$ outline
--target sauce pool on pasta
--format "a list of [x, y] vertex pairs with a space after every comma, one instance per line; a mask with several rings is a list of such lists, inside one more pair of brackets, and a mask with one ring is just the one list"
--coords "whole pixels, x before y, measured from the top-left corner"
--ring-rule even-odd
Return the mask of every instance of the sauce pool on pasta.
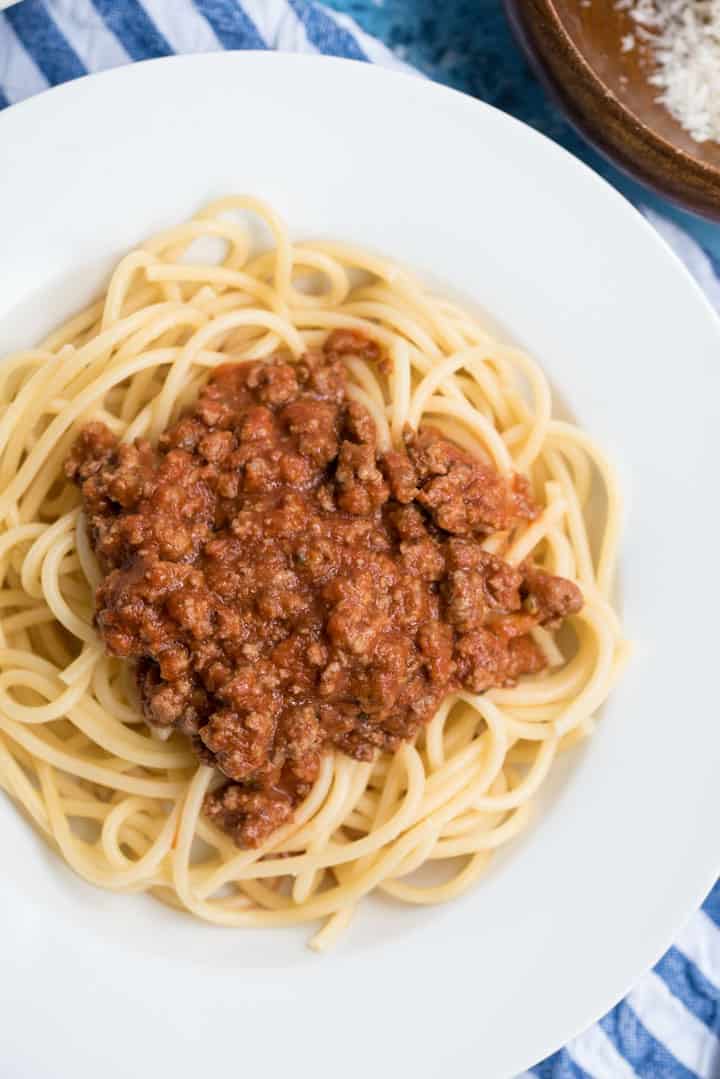
[[[480, 877], [494, 850], [519, 832], [557, 753], [587, 734], [628, 653], [610, 596], [619, 524], [619, 496], [610, 466], [586, 434], [553, 418], [547, 381], [528, 356], [495, 340], [472, 315], [429, 293], [402, 268], [354, 248], [327, 242], [293, 244], [274, 211], [253, 198], [233, 198], [211, 205], [188, 223], [154, 238], [120, 262], [104, 297], [36, 348], [8, 359], [1, 369], [4, 412], [0, 425], [0, 782], [77, 872], [100, 887], [145, 892], [219, 925], [266, 926], [325, 920], [311, 943], [326, 948], [347, 924], [358, 901], [374, 889], [415, 904], [450, 900]], [[238, 214], [258, 213], [273, 234], [274, 247], [254, 253]], [[588, 539], [585, 512], [592, 487], [602, 485], [606, 506], [599, 543]], [[184, 258], [194, 241], [209, 236], [224, 241], [222, 260], [201, 264]], [[418, 884], [412, 872], [430, 863], [449, 865], [441, 884]]]

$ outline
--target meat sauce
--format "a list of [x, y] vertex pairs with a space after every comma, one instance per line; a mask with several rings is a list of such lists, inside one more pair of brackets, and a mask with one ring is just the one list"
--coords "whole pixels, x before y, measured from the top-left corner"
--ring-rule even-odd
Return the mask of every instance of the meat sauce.
[[516, 569], [481, 547], [486, 536], [533, 519], [538, 511], [523, 477], [507, 479], [430, 428], [405, 432], [403, 448], [381, 453], [370, 412], [348, 397], [344, 356], [380, 360], [376, 345], [356, 333], [338, 331], [295, 364], [279, 355], [269, 361], [228, 364], [216, 369], [195, 405], [152, 446], [146, 440], [121, 445], [103, 424], [91, 423], [81, 432], [67, 463], [67, 474], [80, 486], [92, 544], [105, 576], [96, 593], [96, 625], [109, 653], [135, 661], [143, 712], [151, 727], [188, 735], [199, 759], [221, 771], [226, 781], [206, 798], [205, 813], [242, 846], [256, 846], [291, 816], [317, 776], [321, 755], [335, 748], [361, 761], [414, 736], [449, 692], [462, 687], [475, 692], [513, 684], [520, 676], [541, 670], [545, 660], [529, 632], [537, 625], [556, 625], [583, 605], [578, 587], [526, 563]]

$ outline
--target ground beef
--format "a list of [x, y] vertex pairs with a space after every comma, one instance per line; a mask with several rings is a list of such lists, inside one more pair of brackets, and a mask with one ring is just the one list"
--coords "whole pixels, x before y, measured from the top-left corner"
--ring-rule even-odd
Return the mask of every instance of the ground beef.
[[285, 359], [225, 365], [216, 370], [194, 407], [163, 434], [158, 444], [120, 445], [103, 425], [91, 423], [81, 432], [67, 463], [67, 474], [80, 485], [92, 542], [105, 576], [96, 594], [96, 624], [110, 654], [134, 660], [145, 717], [153, 727], [188, 735], [199, 758], [218, 769], [227, 782], [207, 797], [205, 812], [242, 845], [257, 845], [289, 818], [317, 775], [322, 754], [335, 748], [364, 761], [414, 735], [453, 688], [481, 691], [508, 684], [545, 664], [529, 632], [538, 624], [556, 625], [583, 603], [577, 587], [527, 564], [515, 569], [480, 546], [485, 536], [532, 519], [538, 513], [522, 476], [507, 480], [431, 428], [405, 432], [403, 449], [380, 454], [373, 420], [365, 408], [347, 397], [344, 359], [348, 354], [378, 363], [378, 346], [354, 332], [339, 331], [296, 364]]

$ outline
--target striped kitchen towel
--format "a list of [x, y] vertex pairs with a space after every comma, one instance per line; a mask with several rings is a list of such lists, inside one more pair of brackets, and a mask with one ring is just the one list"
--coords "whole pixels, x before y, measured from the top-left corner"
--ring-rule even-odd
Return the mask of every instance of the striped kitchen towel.
[[[23, 0], [0, 14], [0, 109], [49, 87], [85, 74], [142, 59], [172, 54], [239, 48], [295, 50], [330, 54], [402, 68], [404, 64], [379, 42], [361, 31], [349, 18], [309, 0]], [[637, 1076], [647, 1079], [720, 1079], [720, 882], [665, 956], [609, 1014], [561, 1050], [526, 1073], [539, 1079], [627, 1079]], [[711, 261], [692, 237], [656, 212], [643, 210], [687, 265], [720, 310], [720, 285]]]

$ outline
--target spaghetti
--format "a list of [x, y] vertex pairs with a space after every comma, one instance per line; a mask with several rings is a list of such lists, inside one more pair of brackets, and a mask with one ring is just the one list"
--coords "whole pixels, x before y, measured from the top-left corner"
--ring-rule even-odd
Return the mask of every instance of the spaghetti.
[[[294, 244], [273, 210], [253, 198], [231, 198], [212, 204], [186, 224], [158, 235], [119, 262], [104, 297], [51, 335], [39, 348], [14, 355], [0, 367], [0, 519], [0, 782], [76, 872], [95, 885], [119, 891], [142, 891], [214, 923], [229, 926], [271, 926], [325, 920], [311, 944], [322, 950], [346, 927], [359, 900], [374, 889], [409, 903], [432, 904], [456, 897], [482, 875], [495, 849], [513, 838], [529, 820], [532, 801], [558, 753], [588, 735], [628, 652], [610, 599], [619, 529], [619, 495], [612, 469], [591, 439], [576, 427], [552, 418], [550, 388], [528, 356], [495, 340], [473, 316], [427, 291], [401, 267], [353, 247], [329, 242]], [[298, 360], [338, 328], [357, 331], [379, 344], [389, 361], [387, 373], [357, 357], [347, 359], [351, 395], [372, 414], [383, 450], [398, 444], [404, 429], [425, 422], [502, 473], [524, 473], [541, 514], [485, 541], [485, 548], [516, 567], [531, 555], [537, 566], [578, 583], [586, 600], [567, 631], [532, 630], [549, 667], [508, 688], [450, 694], [415, 740], [368, 762], [326, 754], [307, 798], [257, 849], [241, 850], [201, 812], [215, 770], [197, 762], [182, 737], [157, 740], [143, 722], [129, 665], [104, 653], [93, 624], [93, 594], [101, 579], [77, 493], [62, 469], [81, 426], [98, 419], [124, 444], [141, 437], [154, 441], [196, 400], [212, 369], [230, 361], [268, 359], [282, 347]], [[244, 217], [250, 214], [270, 231], [273, 246], [255, 251]], [[592, 544], [586, 519], [602, 487], [600, 538]], [[412, 875], [427, 866], [449, 870], [428, 882]]]

